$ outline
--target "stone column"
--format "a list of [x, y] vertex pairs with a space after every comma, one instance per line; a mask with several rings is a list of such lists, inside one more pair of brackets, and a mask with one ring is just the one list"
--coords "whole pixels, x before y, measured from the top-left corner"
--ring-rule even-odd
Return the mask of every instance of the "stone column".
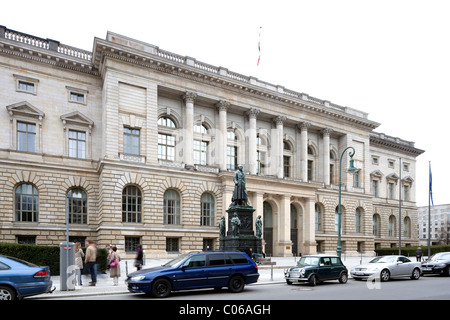
[[274, 120], [276, 125], [277, 131], [277, 139], [274, 146], [275, 154], [275, 159], [276, 157], [275, 164], [276, 168], [275, 173], [276, 171], [276, 176], [281, 179], [284, 177], [283, 158], [283, 125], [286, 120], [286, 116], [277, 116]]
[[247, 113], [249, 120], [248, 140], [249, 170], [250, 174], [256, 175], [257, 171], [257, 143], [256, 120], [257, 116], [261, 110], [255, 108], [251, 108]]
[[215, 104], [219, 112], [219, 131], [216, 136], [217, 142], [216, 146], [218, 163], [220, 171], [226, 171], [227, 167], [227, 111], [230, 104], [228, 101], [222, 100]]
[[279, 218], [278, 223], [278, 238], [274, 244], [274, 255], [279, 256], [292, 256], [292, 242], [290, 238], [290, 201], [291, 195], [281, 195], [281, 202], [280, 209], [278, 214]]
[[303, 122], [299, 124], [299, 127], [301, 131], [301, 155], [300, 153], [301, 159], [301, 178], [303, 182], [307, 182], [308, 180], [308, 128], [312, 125], [308, 122]]
[[185, 165], [187, 169], [193, 168], [193, 134], [194, 112], [194, 101], [197, 96], [197, 94], [193, 92], [186, 91], [185, 95], [183, 97], [185, 104], [185, 112], [186, 120], [185, 118], [184, 139], [184, 159]]
[[301, 250], [302, 254], [316, 254], [315, 227], [315, 198], [307, 198], [305, 202], [305, 211], [303, 215], [303, 229], [301, 233], [301, 242], [302, 246]]
[[323, 172], [324, 181], [323, 181], [326, 186], [330, 185], [330, 134], [333, 130], [329, 128], [324, 128], [321, 132], [323, 136], [323, 168], [324, 174]]

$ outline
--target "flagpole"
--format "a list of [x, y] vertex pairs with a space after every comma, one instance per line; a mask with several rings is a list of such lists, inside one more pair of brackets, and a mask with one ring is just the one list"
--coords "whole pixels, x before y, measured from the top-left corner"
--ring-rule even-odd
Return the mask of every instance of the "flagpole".
[[401, 217], [401, 204], [402, 194], [401, 196], [402, 188], [402, 160], [400, 157], [399, 162], [399, 255], [401, 255], [401, 226], [402, 222]]
[[428, 215], [428, 258], [430, 257], [431, 251], [430, 245], [431, 231], [431, 191], [431, 178], [431, 161], [429, 161], [429, 191]]

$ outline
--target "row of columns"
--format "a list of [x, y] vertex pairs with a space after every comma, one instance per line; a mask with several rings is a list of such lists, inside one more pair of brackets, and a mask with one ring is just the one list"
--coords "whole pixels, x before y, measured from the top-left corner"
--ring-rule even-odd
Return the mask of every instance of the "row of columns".
[[[193, 167], [193, 137], [194, 115], [194, 102], [197, 97], [196, 93], [187, 91], [183, 97], [185, 104], [185, 123], [186, 127], [184, 140], [185, 146], [185, 161], [186, 167]], [[219, 132], [216, 136], [218, 143], [218, 163], [220, 170], [227, 170], [227, 112], [230, 105], [229, 101], [221, 100], [216, 105], [219, 115]], [[256, 108], [252, 108], [245, 113], [249, 120], [248, 137], [248, 157], [249, 161], [248, 168], [250, 174], [255, 175], [257, 171], [257, 133], [256, 121], [260, 110]], [[284, 178], [283, 165], [283, 154], [284, 124], [287, 118], [281, 115], [273, 119], [276, 126], [275, 137], [275, 141], [273, 150], [274, 154], [272, 158], [274, 171], [270, 172], [280, 178]], [[301, 132], [301, 150], [300, 154], [301, 178], [304, 181], [308, 181], [308, 128], [312, 125], [308, 122], [303, 122], [298, 125]], [[323, 156], [323, 172], [325, 185], [330, 185], [330, 137], [331, 129], [326, 128], [321, 131], [323, 138], [324, 145]]]

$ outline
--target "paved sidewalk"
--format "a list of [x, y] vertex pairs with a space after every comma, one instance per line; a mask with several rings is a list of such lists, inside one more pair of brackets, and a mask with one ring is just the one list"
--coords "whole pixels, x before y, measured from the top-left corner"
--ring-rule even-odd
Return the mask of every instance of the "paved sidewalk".
[[[121, 276], [119, 279], [119, 284], [116, 286], [113, 285], [113, 281], [108, 272], [105, 274], [98, 274], [96, 286], [88, 286], [90, 279], [90, 275], [83, 275], [83, 286], [77, 286], [75, 290], [63, 291], [60, 290], [60, 276], [52, 276], [53, 285], [57, 288], [52, 294], [43, 294], [26, 298], [27, 299], [37, 299], [63, 297], [70, 297], [94, 295], [123, 294], [129, 293], [125, 283], [127, 271], [130, 273], [136, 270], [133, 264], [133, 260], [121, 260]], [[272, 260], [277, 263], [272, 266], [259, 266], [260, 277], [257, 283], [251, 285], [261, 285], [273, 283], [284, 283], [284, 268], [295, 265], [299, 258], [297, 257], [273, 257]], [[370, 261], [374, 257], [347, 257], [343, 256], [342, 261], [349, 271], [354, 266]], [[144, 269], [162, 265], [171, 259], [147, 259]]]

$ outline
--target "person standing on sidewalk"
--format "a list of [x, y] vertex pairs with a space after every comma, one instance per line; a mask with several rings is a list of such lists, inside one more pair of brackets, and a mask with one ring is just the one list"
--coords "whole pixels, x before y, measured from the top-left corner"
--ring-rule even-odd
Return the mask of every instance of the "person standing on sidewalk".
[[82, 286], [82, 278], [83, 262], [82, 258], [85, 256], [83, 251], [81, 247], [81, 243], [80, 242], [76, 242], [75, 247], [75, 260], [76, 270], [78, 281], [78, 285], [81, 286]]
[[97, 281], [96, 259], [97, 257], [97, 248], [94, 242], [90, 241], [91, 240], [86, 240], [86, 242], [88, 246], [86, 250], [85, 260], [85, 264], [86, 274], [88, 271], [91, 275], [91, 282], [89, 282], [89, 286], [95, 286]]
[[138, 271], [142, 269], [143, 261], [143, 252], [142, 245], [140, 244], [138, 244], [136, 251], [137, 255], [135, 260], [135, 264], [134, 264]]
[[109, 256], [110, 266], [110, 277], [113, 278], [113, 285], [116, 286], [118, 285], [118, 280], [120, 276], [120, 257], [118, 253], [116, 252], [118, 247], [114, 246], [113, 246], [111, 252]]

